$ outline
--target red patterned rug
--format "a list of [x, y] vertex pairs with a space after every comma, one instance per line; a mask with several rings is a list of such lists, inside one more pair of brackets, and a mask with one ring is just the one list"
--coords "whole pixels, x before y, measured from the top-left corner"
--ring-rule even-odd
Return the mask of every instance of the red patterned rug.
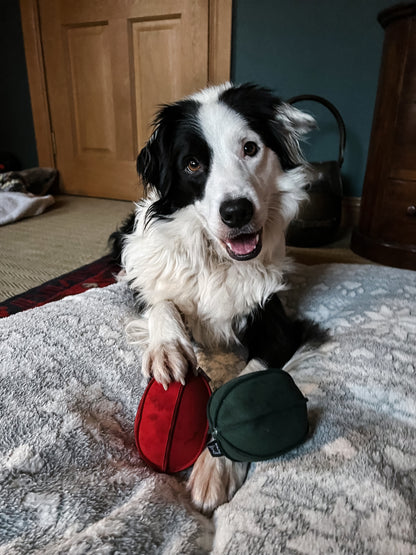
[[76, 295], [94, 287], [104, 287], [115, 282], [115, 277], [121, 268], [112, 258], [110, 254], [102, 258], [73, 271], [51, 280], [22, 294], [16, 296], [4, 301], [0, 305], [0, 318], [52, 302], [63, 298], [69, 295]]

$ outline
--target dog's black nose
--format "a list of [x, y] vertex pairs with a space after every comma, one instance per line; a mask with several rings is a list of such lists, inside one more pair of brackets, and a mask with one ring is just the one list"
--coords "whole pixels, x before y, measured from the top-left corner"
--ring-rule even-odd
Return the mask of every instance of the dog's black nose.
[[224, 201], [221, 205], [219, 210], [222, 221], [228, 226], [232, 228], [242, 227], [246, 224], [250, 222], [254, 212], [253, 204], [246, 198], [238, 198], [235, 199]]

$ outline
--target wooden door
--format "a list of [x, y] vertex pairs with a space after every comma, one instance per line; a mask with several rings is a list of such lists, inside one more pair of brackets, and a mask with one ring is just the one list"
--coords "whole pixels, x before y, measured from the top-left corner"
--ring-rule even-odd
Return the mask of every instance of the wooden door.
[[[172, 101], [205, 86], [209, 80], [209, 56], [214, 44], [210, 43], [209, 24], [213, 16], [212, 1], [202, 0], [38, 0], [40, 32], [50, 124], [52, 133], [55, 164], [60, 173], [62, 191], [66, 193], [120, 199], [137, 199], [140, 194], [135, 166], [136, 154], [150, 135], [150, 123], [159, 104]], [[22, 9], [23, 28], [25, 33], [25, 10]], [[31, 73], [28, 66], [29, 82]]]

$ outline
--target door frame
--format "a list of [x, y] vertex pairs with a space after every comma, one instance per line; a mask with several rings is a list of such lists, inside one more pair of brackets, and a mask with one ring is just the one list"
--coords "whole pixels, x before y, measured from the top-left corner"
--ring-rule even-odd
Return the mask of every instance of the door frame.
[[[20, 8], [26, 61], [38, 159], [39, 167], [55, 167], [55, 151], [53, 131], [51, 121], [45, 68], [42, 45], [38, 0], [20, 0]], [[230, 80], [232, 23], [232, 0], [208, 0], [209, 10], [208, 35], [208, 80], [210, 84], [216, 84]]]

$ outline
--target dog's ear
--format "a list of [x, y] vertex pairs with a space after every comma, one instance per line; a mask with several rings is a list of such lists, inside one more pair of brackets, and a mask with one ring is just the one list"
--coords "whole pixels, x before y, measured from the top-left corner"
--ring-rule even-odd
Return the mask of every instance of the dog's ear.
[[275, 118], [277, 122], [279, 122], [283, 129], [290, 133], [294, 134], [299, 137], [309, 132], [317, 127], [315, 119], [310, 115], [300, 110], [285, 102], [281, 102], [276, 108], [276, 113]]
[[137, 172], [142, 179], [145, 186], [150, 185], [157, 181], [158, 163], [158, 157], [157, 146], [152, 136], [147, 143], [140, 152], [137, 158], [136, 169], [137, 167]]
[[281, 101], [275, 105], [275, 114], [273, 124], [274, 134], [278, 143], [283, 147], [279, 153], [284, 169], [289, 169], [305, 163], [299, 143], [301, 137], [317, 127], [315, 119], [310, 115], [298, 109], [287, 103]]
[[136, 165], [138, 174], [142, 177], [143, 183], [145, 187], [151, 186], [157, 190], [162, 198], [166, 196], [171, 186], [170, 172], [168, 172], [170, 155], [170, 150], [166, 145], [166, 131], [164, 128], [163, 122], [159, 121], [152, 135], [147, 143], [141, 151], [138, 156]]
[[151, 173], [150, 166], [152, 158], [150, 152], [149, 144], [147, 143], [142, 149], [139, 154], [136, 161], [136, 169], [138, 174], [142, 179], [144, 185], [147, 186], [149, 182], [149, 178]]

